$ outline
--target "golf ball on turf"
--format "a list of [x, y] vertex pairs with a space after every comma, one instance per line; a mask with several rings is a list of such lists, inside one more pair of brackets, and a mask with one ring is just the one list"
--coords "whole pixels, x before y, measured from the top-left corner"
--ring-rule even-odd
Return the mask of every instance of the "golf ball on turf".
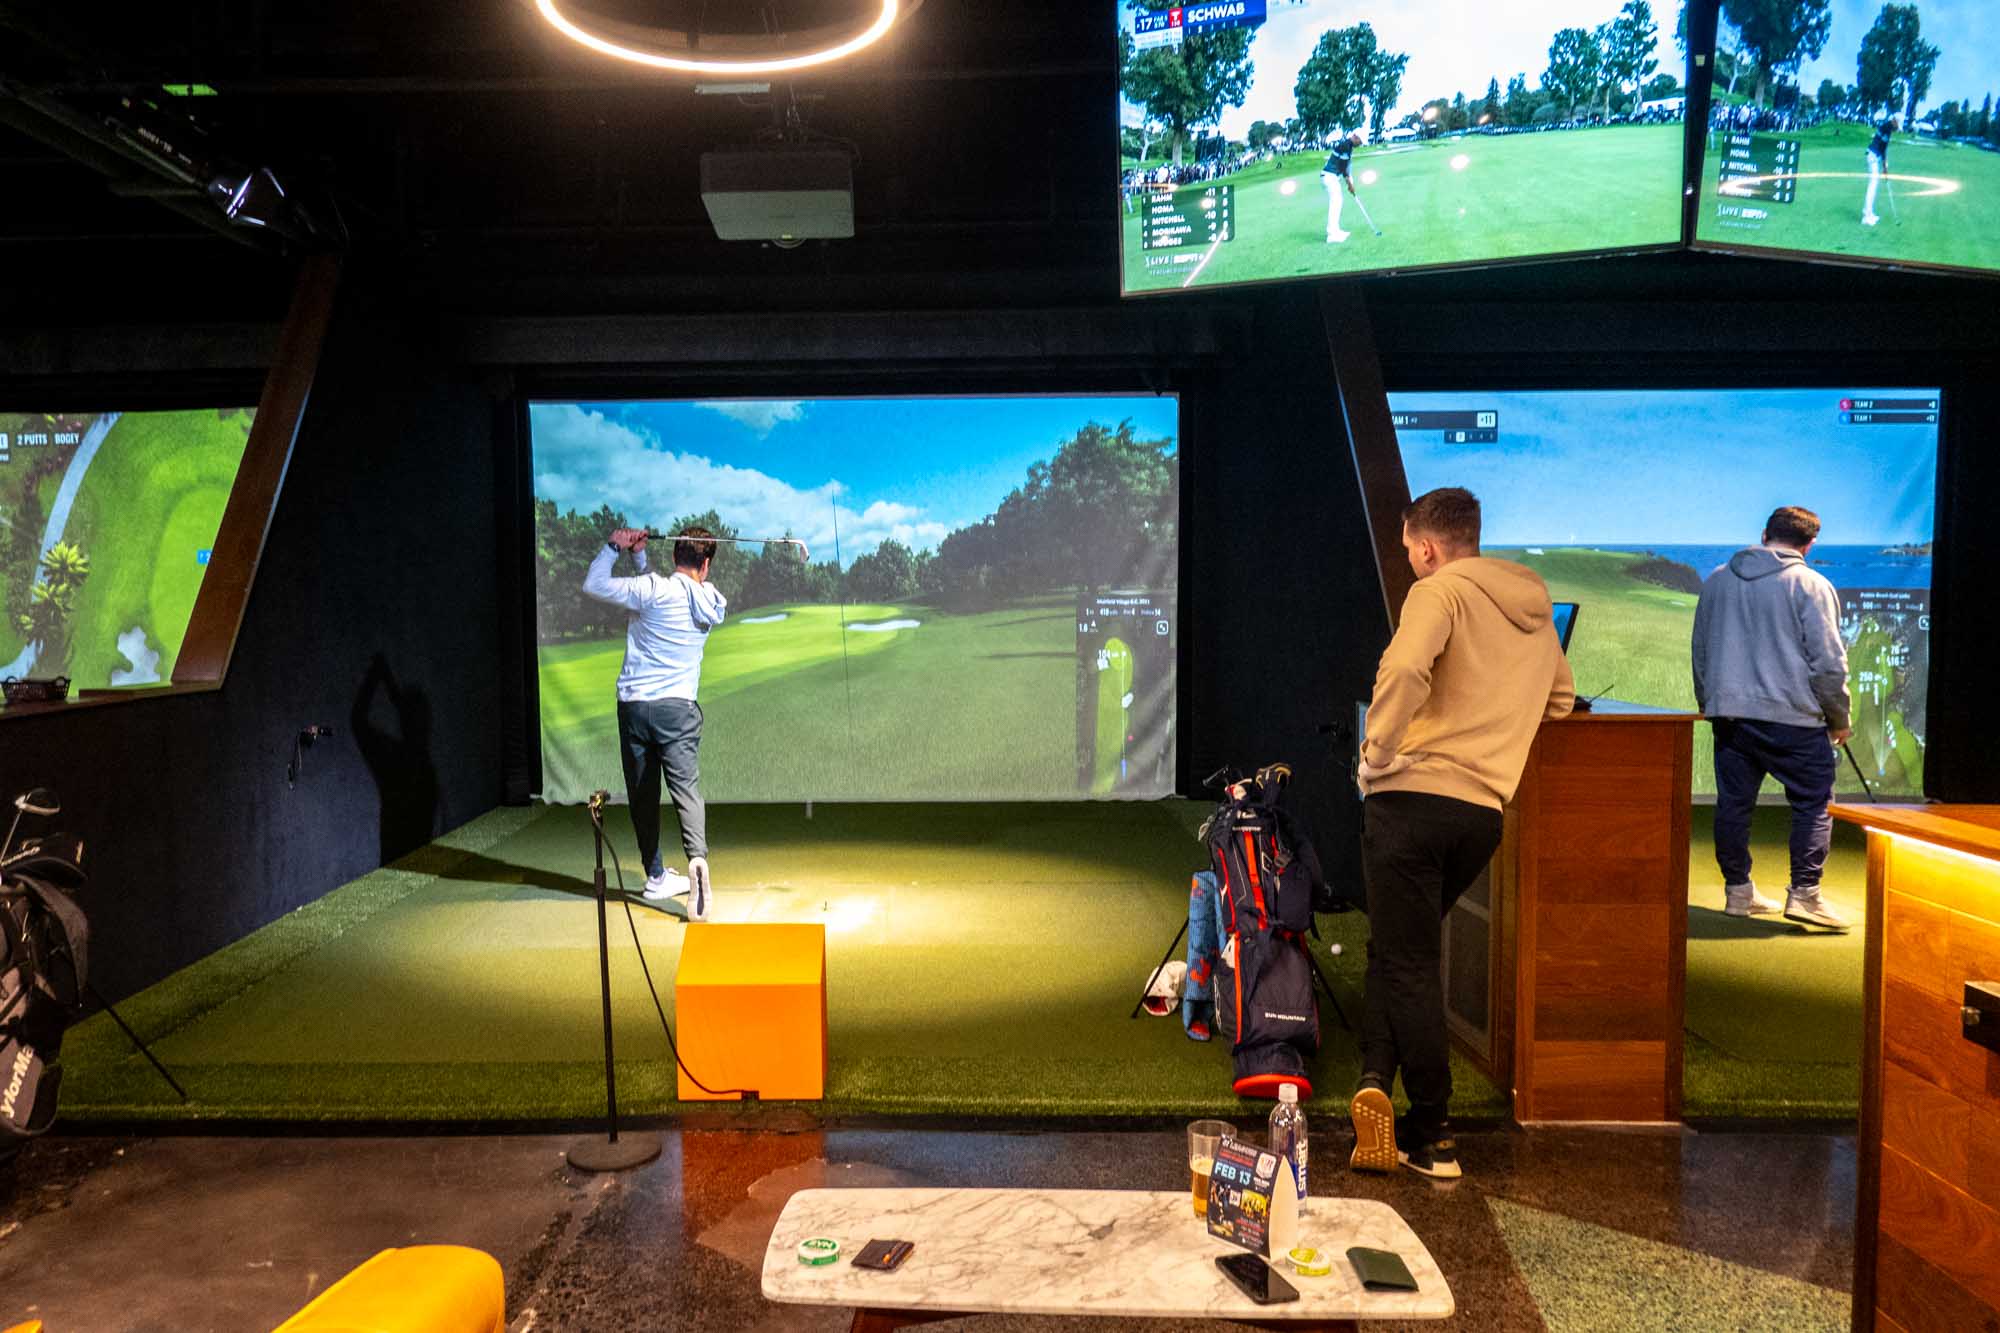
[[1360, 178], [1362, 184], [1373, 185], [1378, 179], [1378, 173], [1372, 169], [1362, 171]]
[[1282, 195], [1290, 196], [1296, 192], [1297, 186], [1296, 181], [1288, 179], [1282, 182], [1279, 188]]
[[1470, 160], [1468, 155], [1461, 153], [1451, 158], [1450, 163], [1451, 169], [1462, 171], [1468, 166]]

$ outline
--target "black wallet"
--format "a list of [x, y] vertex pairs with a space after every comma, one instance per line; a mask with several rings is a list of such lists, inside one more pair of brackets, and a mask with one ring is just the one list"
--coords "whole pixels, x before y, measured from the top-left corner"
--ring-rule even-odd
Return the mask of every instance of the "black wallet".
[[877, 1239], [869, 1241], [854, 1257], [852, 1263], [855, 1267], [885, 1271], [893, 1271], [905, 1260], [914, 1247], [914, 1243], [906, 1240], [893, 1240]]
[[1399, 1255], [1392, 1252], [1362, 1247], [1352, 1247], [1346, 1253], [1364, 1288], [1373, 1291], [1417, 1291], [1418, 1284]]

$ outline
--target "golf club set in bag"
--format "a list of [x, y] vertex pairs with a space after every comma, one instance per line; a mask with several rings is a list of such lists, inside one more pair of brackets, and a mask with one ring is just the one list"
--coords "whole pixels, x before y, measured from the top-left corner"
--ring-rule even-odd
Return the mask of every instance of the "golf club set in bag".
[[84, 884], [82, 841], [61, 833], [26, 840], [14, 846], [23, 815], [54, 816], [61, 807], [52, 793], [37, 788], [15, 799], [16, 813], [5, 844], [0, 844], [0, 1153], [46, 1131], [54, 1120], [61, 1072], [57, 1059], [65, 1029], [81, 1011], [87, 983], [88, 923], [73, 895]]

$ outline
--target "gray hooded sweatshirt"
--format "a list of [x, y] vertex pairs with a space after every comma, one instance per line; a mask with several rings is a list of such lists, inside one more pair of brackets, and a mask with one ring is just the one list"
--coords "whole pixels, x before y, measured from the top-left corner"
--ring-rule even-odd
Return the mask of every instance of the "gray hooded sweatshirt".
[[1764, 721], [1842, 731], [1850, 726], [1847, 660], [1839, 625], [1839, 599], [1832, 585], [1793, 549], [1754, 545], [1738, 552], [1704, 582], [1695, 616], [1692, 643], [1693, 683], [1698, 706], [1708, 717]]

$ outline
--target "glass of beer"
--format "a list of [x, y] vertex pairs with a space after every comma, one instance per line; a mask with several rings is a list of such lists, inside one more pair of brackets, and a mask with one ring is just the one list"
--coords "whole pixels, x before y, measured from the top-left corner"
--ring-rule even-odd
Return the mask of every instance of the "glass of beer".
[[1235, 1137], [1234, 1125], [1217, 1120], [1203, 1120], [1190, 1123], [1188, 1129], [1188, 1153], [1191, 1172], [1191, 1187], [1194, 1216], [1205, 1219], [1211, 1173], [1217, 1147], [1223, 1139]]

